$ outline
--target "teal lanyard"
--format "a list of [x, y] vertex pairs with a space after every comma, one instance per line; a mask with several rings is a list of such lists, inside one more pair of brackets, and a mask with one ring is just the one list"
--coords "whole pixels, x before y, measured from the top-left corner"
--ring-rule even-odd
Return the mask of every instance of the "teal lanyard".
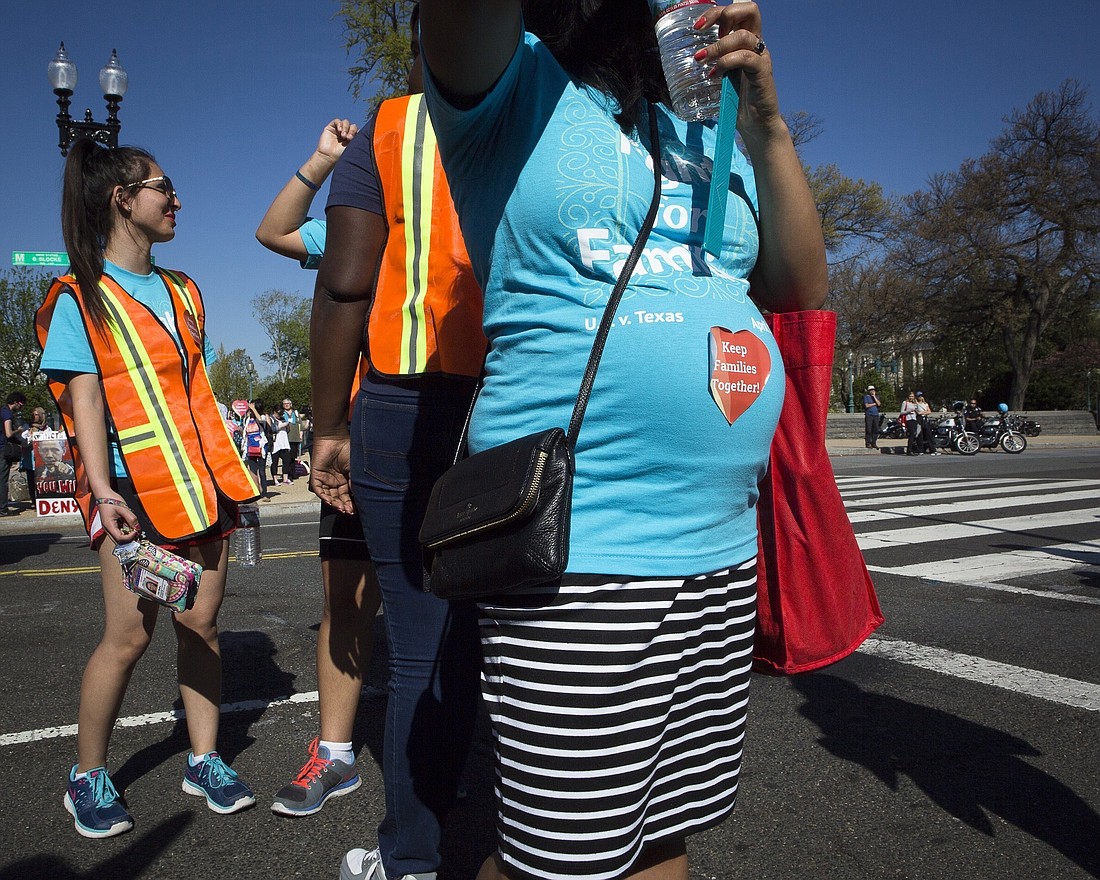
[[707, 218], [704, 231], [704, 250], [719, 258], [722, 246], [733, 151], [735, 147], [737, 118], [739, 106], [737, 83], [740, 77], [735, 74], [723, 78], [715, 148], [709, 197]]

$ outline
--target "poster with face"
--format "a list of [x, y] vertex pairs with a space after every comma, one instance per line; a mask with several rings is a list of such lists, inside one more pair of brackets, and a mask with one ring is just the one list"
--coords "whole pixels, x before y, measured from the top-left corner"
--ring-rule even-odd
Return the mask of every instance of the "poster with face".
[[52, 516], [79, 512], [74, 498], [76, 490], [76, 473], [67, 437], [63, 431], [44, 430], [33, 432], [31, 438], [33, 449], [34, 473], [36, 496], [36, 511], [38, 516]]

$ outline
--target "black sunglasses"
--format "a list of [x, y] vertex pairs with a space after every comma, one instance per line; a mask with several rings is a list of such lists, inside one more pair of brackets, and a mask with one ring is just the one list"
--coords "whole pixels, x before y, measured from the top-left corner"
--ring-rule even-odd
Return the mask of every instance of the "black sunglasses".
[[164, 175], [140, 181], [126, 185], [126, 189], [152, 189], [166, 196], [170, 202], [177, 200], [177, 192], [169, 176]]

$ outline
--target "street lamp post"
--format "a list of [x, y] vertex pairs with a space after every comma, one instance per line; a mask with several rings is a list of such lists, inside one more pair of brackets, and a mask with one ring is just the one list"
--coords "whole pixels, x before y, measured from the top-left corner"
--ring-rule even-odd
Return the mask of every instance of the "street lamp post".
[[848, 397], [847, 412], [852, 414], [855, 410], [854, 403], [854, 354], [850, 349], [847, 354], [847, 383]]
[[118, 61], [117, 52], [113, 50], [110, 58], [99, 74], [99, 83], [106, 101], [108, 114], [105, 122], [94, 121], [91, 109], [86, 109], [84, 120], [76, 120], [69, 114], [70, 100], [77, 83], [76, 65], [69, 57], [62, 41], [56, 57], [48, 64], [48, 76], [60, 109], [56, 119], [59, 131], [59, 148], [64, 157], [73, 141], [82, 136], [87, 137], [109, 148], [117, 147], [121, 125], [117, 114], [128, 84], [128, 76]]

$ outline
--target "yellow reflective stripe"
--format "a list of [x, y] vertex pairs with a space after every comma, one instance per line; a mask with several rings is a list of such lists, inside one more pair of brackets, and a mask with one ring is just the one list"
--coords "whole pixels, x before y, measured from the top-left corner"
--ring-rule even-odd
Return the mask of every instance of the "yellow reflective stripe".
[[406, 296], [401, 310], [402, 322], [399, 373], [420, 373], [427, 368], [427, 339], [424, 304], [427, 292], [429, 255], [431, 244], [431, 221], [434, 192], [434, 166], [436, 140], [422, 95], [410, 97], [406, 111], [402, 158], [402, 192], [405, 215], [405, 258]]
[[[100, 288], [104, 295], [104, 302], [111, 319], [108, 323], [138, 398], [149, 422], [140, 429], [153, 431], [153, 442], [148, 445], [159, 447], [172, 478], [184, 510], [194, 531], [202, 531], [210, 525], [207, 519], [201, 489], [201, 481], [185, 451], [183, 442], [173, 419], [152, 365], [150, 356], [142, 343], [140, 335], [123, 306], [116, 298], [109, 285], [101, 281]], [[132, 429], [119, 432], [121, 436], [130, 433]], [[122, 448], [130, 450], [124, 443]]]
[[163, 274], [175, 288], [190, 313], [197, 319], [197, 312], [195, 304], [185, 283], [180, 276], [169, 270], [161, 270]]

